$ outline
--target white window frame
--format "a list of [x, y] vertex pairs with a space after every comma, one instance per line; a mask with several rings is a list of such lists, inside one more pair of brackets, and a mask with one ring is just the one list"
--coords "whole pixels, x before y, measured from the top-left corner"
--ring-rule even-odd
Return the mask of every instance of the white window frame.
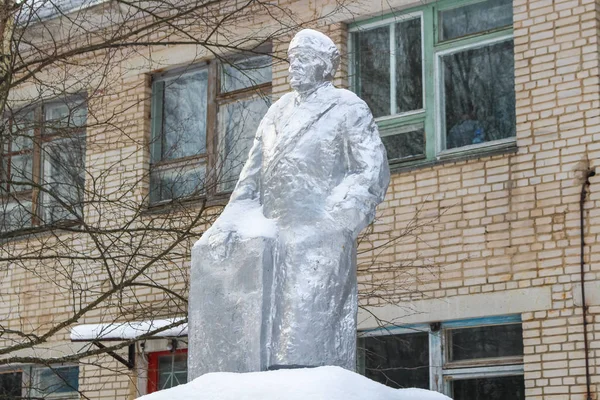
[[33, 365], [35, 366], [31, 366], [29, 373], [30, 377], [29, 381], [31, 385], [31, 396], [35, 397], [36, 396], [51, 400], [51, 399], [60, 400], [72, 400], [79, 399], [80, 397], [79, 391], [73, 390], [67, 393], [54, 393], [46, 394], [35, 389], [41, 387], [41, 376], [40, 372], [48, 369], [53, 370], [64, 368], [74, 368], [74, 367], [78, 369], [78, 381], [79, 379], [79, 374], [80, 370], [78, 365], [57, 365], [48, 367], [46, 366], [37, 366]]
[[[455, 380], [491, 377], [518, 376], [524, 374], [523, 357], [503, 357], [498, 364], [498, 359], [490, 359], [487, 363], [482, 360], [477, 360], [476, 365], [466, 366], [458, 368], [455, 364], [448, 362], [445, 350], [448, 346], [446, 342], [446, 332], [451, 329], [499, 325], [512, 325], [521, 323], [520, 315], [505, 316], [449, 321], [431, 324], [419, 324], [403, 326], [394, 326], [358, 332], [359, 338], [406, 334], [420, 332], [427, 332], [429, 336], [429, 389], [451, 396], [451, 383]], [[432, 330], [432, 326], [438, 325], [440, 329]]]

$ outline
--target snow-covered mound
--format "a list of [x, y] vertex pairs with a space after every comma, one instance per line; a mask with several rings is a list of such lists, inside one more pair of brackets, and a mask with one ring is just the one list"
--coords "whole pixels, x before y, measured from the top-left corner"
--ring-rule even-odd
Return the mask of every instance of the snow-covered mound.
[[362, 376], [339, 367], [327, 366], [318, 368], [292, 369], [263, 372], [241, 373], [208, 373], [187, 384], [141, 397], [137, 400], [448, 400], [449, 398], [439, 393], [421, 389], [393, 389]]

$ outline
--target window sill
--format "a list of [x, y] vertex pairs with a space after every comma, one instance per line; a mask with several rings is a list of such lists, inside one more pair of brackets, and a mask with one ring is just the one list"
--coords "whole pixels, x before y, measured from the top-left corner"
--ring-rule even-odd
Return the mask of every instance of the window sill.
[[448, 361], [444, 364], [446, 369], [451, 370], [458, 370], [468, 368], [473, 368], [485, 366], [496, 366], [513, 365], [522, 366], [523, 362], [523, 356], [507, 356], [505, 357], [487, 358], [466, 360], [456, 361]]
[[142, 215], [167, 214], [172, 213], [179, 209], [185, 208], [186, 209], [192, 208], [204, 202], [204, 208], [219, 207], [224, 207], [228, 203], [231, 193], [225, 193], [208, 197], [206, 196], [198, 196], [168, 200], [148, 205], [146, 209], [142, 213]]
[[39, 394], [37, 398], [47, 400], [76, 400], [80, 399], [80, 396], [78, 392], [74, 392], [76, 393], [70, 393], [48, 394]]
[[411, 162], [410, 164], [406, 163], [390, 164], [390, 170], [392, 174], [412, 171], [460, 161], [465, 161], [506, 154], [517, 153], [516, 139], [512, 138], [507, 140], [499, 141], [487, 144], [470, 146], [463, 148], [452, 150], [447, 150], [439, 153], [436, 159], [422, 160]]
[[53, 231], [59, 230], [63, 230], [66, 232], [74, 231], [68, 228], [75, 227], [81, 225], [76, 221], [72, 220], [70, 221], [64, 221], [49, 225], [44, 225], [36, 226], [4, 232], [0, 232], [0, 243], [4, 242], [24, 240], [25, 239], [37, 235], [42, 235], [47, 234]]

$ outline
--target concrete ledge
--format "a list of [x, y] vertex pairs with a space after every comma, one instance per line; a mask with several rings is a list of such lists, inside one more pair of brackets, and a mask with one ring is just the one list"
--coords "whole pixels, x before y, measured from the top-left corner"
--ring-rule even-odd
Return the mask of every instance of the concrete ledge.
[[358, 328], [362, 330], [367, 329], [372, 329], [388, 325], [398, 325], [422, 323], [513, 314], [552, 309], [551, 287], [538, 287], [495, 292], [464, 295], [435, 299], [428, 299], [402, 303], [395, 305], [384, 305], [380, 307], [368, 307], [364, 309], [359, 309], [358, 320]]

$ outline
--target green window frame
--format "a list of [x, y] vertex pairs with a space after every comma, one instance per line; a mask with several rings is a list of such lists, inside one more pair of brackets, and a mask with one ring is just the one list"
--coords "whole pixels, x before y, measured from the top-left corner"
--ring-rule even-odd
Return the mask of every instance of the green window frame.
[[[361, 52], [364, 48], [361, 41], [371, 32], [389, 28], [389, 66], [380, 59], [378, 64], [372, 61], [370, 67], [381, 68], [384, 77], [389, 73], [390, 113], [382, 116], [380, 109], [373, 110], [381, 137], [388, 150], [388, 157], [391, 167], [399, 169], [416, 167], [451, 159], [467, 158], [514, 150], [516, 143], [516, 127], [514, 82], [514, 63], [512, 15], [512, 4], [505, 0], [441, 1], [362, 21], [349, 24], [349, 41], [350, 57], [349, 70], [350, 86], [360, 97], [363, 91], [362, 81], [366, 75], [361, 73]], [[503, 83], [506, 100], [502, 112], [495, 110], [489, 112], [494, 126], [506, 121], [501, 132], [478, 128], [472, 139], [467, 137], [467, 144], [446, 146], [446, 138], [451, 128], [446, 129], [445, 80], [444, 70], [445, 64], [470, 52], [476, 60], [478, 50], [497, 61], [510, 57], [512, 64], [498, 62], [496, 69], [502, 69], [505, 73]], [[403, 112], [394, 112], [400, 76], [395, 69], [399, 62], [396, 57], [404, 55], [396, 43], [399, 39], [396, 32], [406, 21], [421, 19], [422, 108]], [[448, 38], [441, 28], [444, 16], [456, 10], [466, 13], [483, 13], [495, 11], [494, 7], [502, 7], [503, 14], [498, 19], [500, 26], [489, 25], [489, 19], [484, 18], [479, 22], [486, 30], [469, 33], [469, 27], [464, 28], [465, 32]], [[478, 113], [472, 126], [490, 126]], [[483, 63], [470, 68], [469, 72], [486, 69]], [[383, 97], [387, 97], [388, 89], [379, 82], [379, 88], [383, 90]], [[501, 49], [491, 55], [494, 44]], [[482, 137], [482, 130], [486, 138], [477, 142], [476, 136]], [[473, 97], [468, 100], [475, 105], [477, 99]], [[476, 104], [477, 111], [486, 106]], [[500, 85], [488, 81], [488, 85]], [[368, 104], [369, 99], [362, 96]]]

